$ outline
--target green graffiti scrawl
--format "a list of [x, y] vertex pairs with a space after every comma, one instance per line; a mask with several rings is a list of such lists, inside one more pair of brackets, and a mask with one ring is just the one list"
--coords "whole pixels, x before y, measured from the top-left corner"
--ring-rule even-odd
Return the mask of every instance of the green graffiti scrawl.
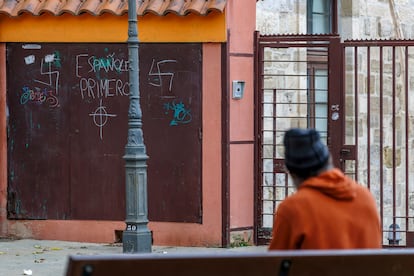
[[54, 60], [53, 65], [58, 68], [61, 68], [61, 64], [60, 53], [59, 51], [55, 51], [54, 54], [55, 59]]

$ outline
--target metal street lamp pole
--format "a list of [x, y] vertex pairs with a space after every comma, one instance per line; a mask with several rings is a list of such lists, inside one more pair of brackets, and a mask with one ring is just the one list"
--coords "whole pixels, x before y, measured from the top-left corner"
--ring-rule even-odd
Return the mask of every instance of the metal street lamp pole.
[[128, 0], [128, 35], [129, 71], [130, 99], [128, 118], [128, 135], [124, 158], [125, 162], [126, 174], [126, 228], [123, 234], [123, 253], [151, 252], [152, 248], [152, 240], [151, 233], [147, 226], [148, 222], [147, 193], [147, 168], [146, 161], [148, 158], [143, 138], [142, 123], [142, 111], [140, 105], [139, 78], [139, 55], [138, 50], [139, 44], [138, 37], [136, 0]]

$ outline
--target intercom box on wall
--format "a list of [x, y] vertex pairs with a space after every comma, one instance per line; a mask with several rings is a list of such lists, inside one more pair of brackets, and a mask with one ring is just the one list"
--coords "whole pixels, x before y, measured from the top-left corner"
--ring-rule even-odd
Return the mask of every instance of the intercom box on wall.
[[245, 81], [239, 80], [233, 80], [232, 85], [232, 98], [235, 99], [242, 99], [244, 94], [245, 85]]

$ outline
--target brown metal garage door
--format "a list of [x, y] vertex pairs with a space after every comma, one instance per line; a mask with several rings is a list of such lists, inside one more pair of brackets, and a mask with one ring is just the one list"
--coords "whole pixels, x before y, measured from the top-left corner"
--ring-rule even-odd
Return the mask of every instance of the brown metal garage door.
[[[8, 128], [8, 217], [16, 219], [90, 219], [123, 220], [125, 216], [125, 171], [123, 157], [126, 140], [129, 102], [128, 67], [128, 50], [126, 44], [34, 44], [12, 43], [7, 45], [7, 102], [10, 113]], [[145, 140], [149, 157], [148, 164], [149, 217], [152, 220], [201, 222], [201, 100], [201, 44], [141, 44], [140, 49], [140, 86]]]

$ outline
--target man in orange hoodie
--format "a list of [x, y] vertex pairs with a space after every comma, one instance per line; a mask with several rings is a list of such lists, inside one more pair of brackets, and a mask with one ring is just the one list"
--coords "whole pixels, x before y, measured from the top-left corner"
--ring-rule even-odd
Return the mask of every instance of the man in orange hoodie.
[[321, 141], [319, 133], [314, 129], [303, 129], [295, 128], [287, 131], [284, 136], [285, 158], [285, 163], [294, 184], [298, 191], [287, 198], [279, 205], [275, 214], [273, 227], [272, 240], [269, 246], [269, 250], [282, 249], [345, 249], [368, 248], [381, 248], [381, 225], [375, 201], [370, 191], [343, 174], [339, 169], [333, 167], [332, 160], [327, 146]]

